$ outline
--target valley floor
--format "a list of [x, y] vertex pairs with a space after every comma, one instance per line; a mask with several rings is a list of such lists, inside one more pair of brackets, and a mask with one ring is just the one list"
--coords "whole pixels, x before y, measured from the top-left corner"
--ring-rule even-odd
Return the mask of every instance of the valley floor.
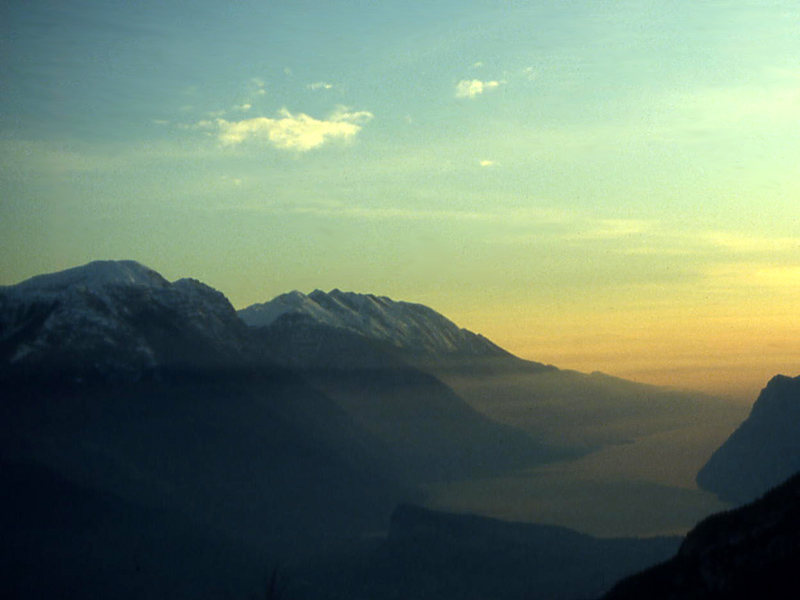
[[551, 464], [498, 477], [435, 484], [426, 487], [428, 507], [444, 510], [473, 513], [509, 520], [562, 525], [592, 535], [608, 537], [684, 534], [706, 516], [730, 507], [697, 487], [693, 478], [712, 453], [730, 434], [746, 415], [747, 407], [735, 407], [710, 422], [695, 423], [675, 430], [642, 437], [631, 443], [612, 445], [574, 461]]

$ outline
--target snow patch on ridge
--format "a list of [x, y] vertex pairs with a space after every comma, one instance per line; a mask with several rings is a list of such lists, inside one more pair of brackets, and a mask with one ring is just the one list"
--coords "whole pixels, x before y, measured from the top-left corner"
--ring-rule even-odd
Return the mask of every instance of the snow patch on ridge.
[[421, 304], [395, 301], [386, 297], [342, 291], [335, 289], [327, 293], [317, 290], [307, 295], [296, 291], [281, 295], [269, 302], [256, 304], [239, 311], [239, 317], [252, 328], [270, 326], [286, 315], [305, 315], [318, 323], [351, 331], [408, 350], [433, 354], [507, 355], [507, 353], [484, 338], [459, 327], [437, 312]]
[[51, 293], [57, 293], [76, 287], [94, 290], [110, 285], [136, 285], [161, 288], [170, 286], [168, 281], [155, 271], [133, 260], [113, 261], [95, 261], [84, 265], [53, 273], [38, 275], [17, 284], [9, 286], [3, 286], [0, 290], [10, 292], [14, 291], [29, 294], [34, 292]]
[[34, 277], [15, 285], [0, 287], [0, 343], [6, 345], [8, 364], [33, 363], [55, 357], [62, 361], [81, 360], [92, 362], [96, 372], [127, 371], [133, 373], [156, 368], [159, 362], [159, 353], [153, 343], [163, 348], [169, 341], [152, 341], [153, 323], [168, 323], [175, 328], [174, 335], [191, 335], [201, 344], [212, 345], [230, 354], [241, 354], [242, 346], [239, 336], [244, 328], [226, 297], [216, 290], [196, 280], [184, 279], [171, 283], [155, 271], [134, 261], [98, 261], [64, 271]]

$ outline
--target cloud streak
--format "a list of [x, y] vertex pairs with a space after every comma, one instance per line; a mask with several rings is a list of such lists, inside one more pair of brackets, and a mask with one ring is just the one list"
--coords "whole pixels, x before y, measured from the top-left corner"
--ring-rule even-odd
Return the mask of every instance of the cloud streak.
[[334, 85], [326, 82], [320, 81], [316, 82], [306, 85], [307, 89], [314, 91], [324, 90], [328, 90], [333, 89]]
[[304, 152], [318, 148], [331, 141], [350, 141], [361, 131], [364, 124], [373, 118], [373, 114], [366, 111], [351, 112], [346, 107], [341, 107], [325, 119], [317, 119], [303, 113], [293, 114], [285, 108], [281, 109], [278, 118], [260, 117], [235, 121], [217, 119], [214, 123], [218, 130], [218, 139], [225, 146], [233, 146], [252, 141], [263, 141], [279, 149]]
[[499, 87], [500, 82], [496, 81], [486, 81], [486, 82], [475, 79], [471, 80], [461, 80], [456, 86], [455, 96], [458, 98], [468, 98], [473, 99], [482, 94], [488, 91]]

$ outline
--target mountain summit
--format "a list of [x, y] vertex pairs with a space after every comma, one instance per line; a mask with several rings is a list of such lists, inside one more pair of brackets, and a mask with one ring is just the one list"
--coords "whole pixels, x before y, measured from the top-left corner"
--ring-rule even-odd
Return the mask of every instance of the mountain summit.
[[40, 275], [14, 285], [0, 287], [0, 376], [27, 373], [34, 378], [45, 373], [62, 372], [76, 378], [94, 377], [136, 380], [165, 366], [200, 362], [206, 366], [225, 360], [241, 361], [245, 354], [247, 329], [223, 294], [194, 279], [181, 279], [171, 283], [155, 271], [134, 261], [98, 261], [59, 272]]
[[30, 293], [36, 292], [47, 293], [57, 293], [73, 287], [80, 287], [94, 290], [111, 285], [136, 285], [150, 287], [168, 287], [170, 283], [155, 271], [133, 260], [101, 260], [58, 272], [38, 275], [12, 286], [1, 286], [0, 290]]
[[510, 356], [507, 352], [482, 336], [459, 327], [439, 313], [424, 305], [393, 300], [386, 297], [342, 291], [335, 289], [327, 293], [317, 290], [307, 295], [296, 291], [281, 295], [266, 303], [253, 305], [239, 311], [239, 315], [250, 327], [263, 327], [288, 319], [299, 319], [343, 329], [415, 354], [486, 356]]

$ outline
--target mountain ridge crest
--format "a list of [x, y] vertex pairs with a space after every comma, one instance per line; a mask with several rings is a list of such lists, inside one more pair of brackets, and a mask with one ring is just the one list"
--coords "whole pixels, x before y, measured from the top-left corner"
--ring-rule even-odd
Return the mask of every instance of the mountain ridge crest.
[[267, 327], [280, 325], [281, 320], [293, 316], [303, 315], [310, 318], [316, 323], [354, 332], [371, 339], [390, 344], [398, 349], [421, 354], [448, 355], [459, 354], [481, 356], [511, 356], [509, 353], [482, 336], [460, 327], [433, 309], [422, 304], [394, 300], [385, 296], [342, 291], [335, 287], [330, 293], [317, 289], [307, 295], [297, 291], [280, 295], [268, 302], [252, 305], [238, 311], [240, 318], [251, 327]]

